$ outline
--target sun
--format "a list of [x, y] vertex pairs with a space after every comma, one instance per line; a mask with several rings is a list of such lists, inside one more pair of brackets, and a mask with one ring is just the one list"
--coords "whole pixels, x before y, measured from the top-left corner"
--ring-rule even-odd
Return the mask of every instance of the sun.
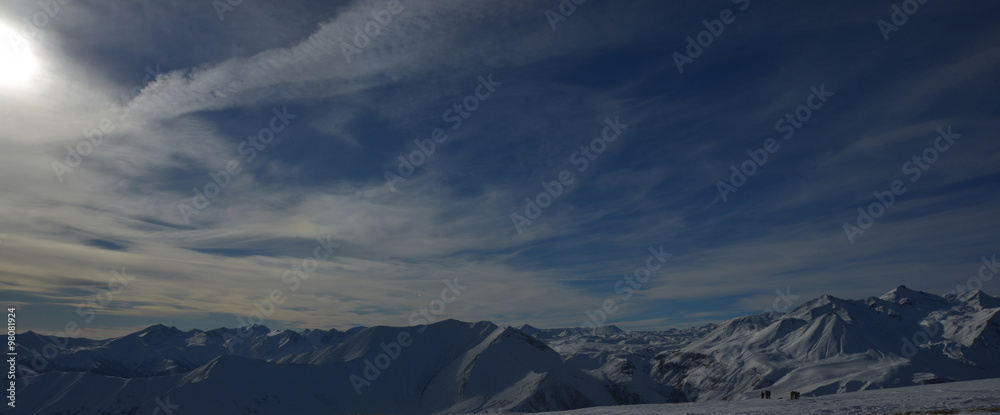
[[38, 63], [32, 52], [30, 43], [26, 39], [7, 27], [0, 26], [0, 85], [7, 86], [24, 86], [29, 82], [36, 70]]

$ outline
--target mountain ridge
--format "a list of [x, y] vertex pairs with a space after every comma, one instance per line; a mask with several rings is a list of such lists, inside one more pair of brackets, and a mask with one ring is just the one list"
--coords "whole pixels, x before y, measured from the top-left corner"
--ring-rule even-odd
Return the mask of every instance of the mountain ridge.
[[[950, 296], [938, 296], [899, 286], [878, 297], [850, 301], [827, 295], [814, 298], [785, 313], [769, 313], [737, 317], [715, 325], [657, 331], [624, 331], [614, 327], [594, 331], [572, 328], [501, 327], [489, 321], [466, 322], [450, 319], [423, 326], [400, 327], [380, 326], [335, 330], [271, 330], [263, 326], [248, 327], [242, 339], [236, 329], [188, 330], [158, 324], [118, 338], [104, 340], [68, 339], [45, 371], [27, 372], [25, 396], [57, 396], [54, 402], [23, 400], [30, 413], [73, 412], [85, 407], [128, 412], [166, 395], [178, 402], [195, 402], [226, 395], [228, 403], [191, 408], [195, 413], [241, 412], [280, 413], [292, 407], [305, 412], [379, 412], [443, 414], [483, 411], [554, 411], [592, 406], [756, 398], [761, 390], [798, 390], [806, 397], [890, 387], [1000, 377], [1000, 307], [996, 298], [977, 290]], [[56, 339], [32, 332], [18, 351], [25, 353], [19, 362], [31, 362], [30, 349]], [[116, 401], [93, 395], [94, 386], [115, 390]], [[271, 387], [257, 383], [255, 378], [266, 378]]]

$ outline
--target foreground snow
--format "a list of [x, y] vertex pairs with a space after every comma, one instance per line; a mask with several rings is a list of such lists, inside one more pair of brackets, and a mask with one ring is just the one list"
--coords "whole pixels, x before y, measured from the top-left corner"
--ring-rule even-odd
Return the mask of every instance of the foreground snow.
[[880, 414], [914, 413], [981, 414], [1000, 412], [1000, 379], [981, 380], [863, 391], [816, 397], [803, 397], [799, 400], [789, 401], [785, 395], [783, 399], [698, 402], [689, 403], [598, 407], [570, 411], [548, 412], [544, 414], [588, 415], [609, 414], [615, 415], [716, 414]]

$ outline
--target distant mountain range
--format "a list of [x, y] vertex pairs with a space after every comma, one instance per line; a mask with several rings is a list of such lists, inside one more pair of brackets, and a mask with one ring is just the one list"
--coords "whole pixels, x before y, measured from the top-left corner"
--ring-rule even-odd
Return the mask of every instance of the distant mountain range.
[[654, 359], [653, 374], [658, 383], [682, 389], [701, 400], [759, 397], [760, 389], [796, 390], [806, 395], [821, 395], [868, 389], [1000, 377], [1000, 301], [980, 291], [944, 297], [913, 290], [900, 286], [881, 296], [860, 300], [844, 300], [827, 295], [810, 301], [777, 318], [760, 315], [733, 319], [722, 324], [706, 336], [679, 349], [661, 352]]
[[829, 296], [817, 297], [786, 314], [753, 315], [691, 329], [629, 332], [607, 325], [598, 334], [578, 328], [551, 329], [499, 327], [489, 322], [470, 323], [448, 320], [421, 327], [360, 327], [347, 330], [272, 331], [262, 326], [237, 329], [184, 331], [159, 324], [120, 338], [101, 340], [55, 338], [29, 332], [18, 336], [18, 364], [27, 384], [18, 390], [18, 413], [70, 414], [191, 413], [199, 414], [372, 413], [444, 414], [498, 411], [527, 412], [563, 410], [592, 406], [756, 398], [763, 389], [784, 393], [793, 389], [805, 396], [932, 383], [1000, 377], [1000, 300], [979, 291], [944, 297], [899, 287], [881, 296], [860, 300], [844, 300]]

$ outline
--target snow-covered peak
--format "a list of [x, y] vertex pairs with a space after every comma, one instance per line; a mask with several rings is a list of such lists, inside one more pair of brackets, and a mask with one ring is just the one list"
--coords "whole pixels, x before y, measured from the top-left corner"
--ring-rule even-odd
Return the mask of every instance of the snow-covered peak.
[[251, 325], [241, 328], [237, 328], [237, 330], [242, 331], [246, 331], [251, 333], [254, 335], [265, 335], [268, 333], [272, 332], [272, 330], [266, 326], [257, 324], [249, 324]]
[[961, 298], [971, 307], [955, 306], [942, 297], [900, 286], [879, 297], [862, 300], [845, 300], [826, 295], [809, 301], [770, 323], [756, 315], [728, 320], [706, 336], [680, 350], [659, 355], [655, 371], [662, 374], [660, 380], [679, 389], [697, 391], [698, 400], [752, 396], [762, 389], [787, 388], [813, 394], [828, 394], [868, 388], [900, 386], [922, 383], [1000, 376], [1000, 367], [995, 358], [1000, 342], [1000, 309], [982, 307], [996, 304], [996, 299], [983, 293], [968, 293]]
[[169, 327], [162, 324], [155, 324], [137, 332], [131, 334], [131, 336], [135, 336], [141, 338], [147, 342], [158, 342], [165, 341], [178, 335], [185, 333], [174, 326]]
[[726, 321], [717, 326], [707, 334], [694, 342], [694, 344], [715, 344], [726, 339], [748, 335], [759, 331], [773, 323], [769, 315], [762, 314], [734, 318]]
[[602, 334], [609, 335], [619, 334], [625, 331], [615, 325], [606, 325], [601, 327], [600, 327], [598, 332]]
[[900, 285], [879, 297], [881, 299], [891, 302], [903, 305], [919, 303], [938, 305], [945, 303], [944, 298], [940, 296], [920, 291], [910, 289], [904, 285]]
[[977, 310], [997, 308], [1000, 308], [1000, 300], [977, 289], [977, 290], [968, 291], [960, 296], [959, 299], [965, 302]]
[[542, 331], [528, 324], [524, 324], [517, 329], [529, 335], [533, 336], [541, 332]]

